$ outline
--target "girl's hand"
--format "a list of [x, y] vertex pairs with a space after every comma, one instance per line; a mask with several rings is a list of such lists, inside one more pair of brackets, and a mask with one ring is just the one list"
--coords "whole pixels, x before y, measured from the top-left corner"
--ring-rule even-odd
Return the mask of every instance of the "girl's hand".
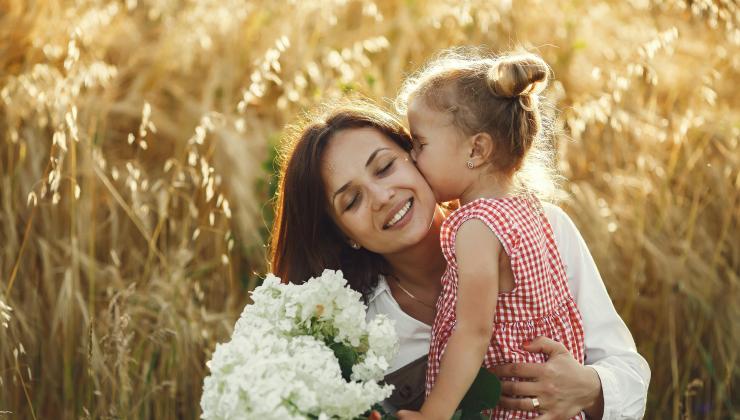
[[372, 410], [367, 420], [381, 420], [382, 418], [381, 414], [376, 410]]
[[396, 414], [399, 420], [425, 420], [426, 418], [422, 413], [417, 411], [403, 410], [399, 410]]
[[[540, 412], [538, 419], [554, 419], [569, 418], [584, 410], [590, 418], [600, 419], [603, 415], [603, 397], [600, 380], [595, 369], [579, 364], [562, 344], [546, 337], [539, 337], [530, 343], [524, 346], [525, 350], [536, 353], [544, 353], [548, 355], [548, 360], [545, 364], [529, 363], [519, 363], [496, 366], [490, 370], [500, 377], [514, 377], [524, 380], [520, 382], [502, 381], [502, 396], [498, 406], [505, 408]], [[539, 405], [535, 407], [535, 398]]]

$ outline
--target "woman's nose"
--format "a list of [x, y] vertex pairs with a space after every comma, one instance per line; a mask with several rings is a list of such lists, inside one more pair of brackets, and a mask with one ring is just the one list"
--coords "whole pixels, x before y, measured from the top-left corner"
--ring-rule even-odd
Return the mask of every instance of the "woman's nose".
[[395, 195], [395, 189], [380, 184], [372, 186], [371, 190], [372, 200], [372, 209], [377, 211], [382, 209], [386, 204], [390, 202]]

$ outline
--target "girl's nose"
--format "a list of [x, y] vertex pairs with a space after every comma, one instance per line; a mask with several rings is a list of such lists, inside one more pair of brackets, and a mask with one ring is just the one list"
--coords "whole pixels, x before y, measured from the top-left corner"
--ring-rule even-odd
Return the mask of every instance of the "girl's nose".
[[395, 190], [387, 186], [379, 184], [374, 184], [371, 188], [370, 192], [372, 197], [372, 209], [375, 211], [380, 210], [387, 204], [388, 204], [395, 195]]

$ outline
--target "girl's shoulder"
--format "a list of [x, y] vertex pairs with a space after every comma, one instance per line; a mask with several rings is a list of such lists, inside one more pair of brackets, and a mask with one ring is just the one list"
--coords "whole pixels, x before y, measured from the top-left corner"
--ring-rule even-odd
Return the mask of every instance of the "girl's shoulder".
[[440, 231], [440, 239], [444, 256], [449, 264], [455, 265], [455, 248], [457, 233], [463, 223], [473, 219], [483, 222], [498, 239], [508, 254], [513, 252], [518, 241], [519, 222], [517, 212], [512, 210], [512, 199], [516, 200], [515, 196], [500, 199], [480, 198], [472, 201], [461, 206], [446, 218]]
[[461, 224], [470, 219], [476, 218], [481, 219], [488, 224], [497, 224], [510, 225], [516, 221], [517, 214], [521, 213], [517, 209], [521, 207], [522, 203], [526, 202], [527, 198], [520, 196], [510, 196], [512, 197], [494, 198], [478, 198], [459, 207], [452, 212], [445, 220], [444, 224], [450, 229], [457, 229]]

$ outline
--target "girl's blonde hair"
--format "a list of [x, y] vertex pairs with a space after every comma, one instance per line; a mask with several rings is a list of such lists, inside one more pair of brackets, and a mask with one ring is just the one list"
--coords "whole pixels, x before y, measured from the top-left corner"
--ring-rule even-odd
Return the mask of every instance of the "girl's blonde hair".
[[398, 111], [405, 114], [410, 101], [416, 98], [424, 99], [426, 105], [436, 110], [451, 113], [455, 125], [467, 135], [486, 132], [493, 138], [495, 149], [490, 162], [498, 173], [513, 178], [517, 187], [532, 191], [542, 198], [553, 200], [558, 196], [557, 179], [551, 142], [552, 120], [542, 113], [546, 104], [538, 95], [546, 86], [550, 77], [550, 69], [541, 57], [530, 53], [510, 53], [494, 57], [480, 55], [477, 50], [465, 49], [451, 49], [443, 52], [415, 74], [405, 80], [395, 102]]

